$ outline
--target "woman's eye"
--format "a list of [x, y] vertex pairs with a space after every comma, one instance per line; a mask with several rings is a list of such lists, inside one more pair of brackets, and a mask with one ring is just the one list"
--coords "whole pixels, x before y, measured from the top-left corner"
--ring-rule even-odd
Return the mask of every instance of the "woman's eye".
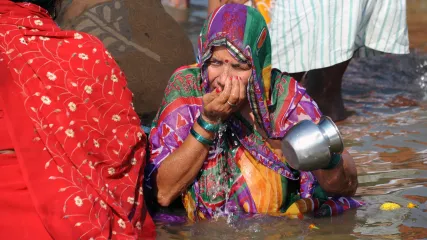
[[245, 64], [243, 65], [237, 65], [233, 66], [234, 69], [243, 71], [250, 70], [251, 68], [249, 65]]
[[210, 65], [217, 66], [221, 66], [222, 63], [219, 61], [212, 60], [211, 62], [210, 60]]

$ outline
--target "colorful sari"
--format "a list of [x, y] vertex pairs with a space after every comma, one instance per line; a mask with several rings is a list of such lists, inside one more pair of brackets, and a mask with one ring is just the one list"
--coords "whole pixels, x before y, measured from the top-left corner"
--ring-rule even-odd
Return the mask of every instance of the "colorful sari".
[[62, 31], [43, 8], [29, 3], [17, 3], [1, 0], [0, 5], [0, 112], [0, 123], [6, 123], [0, 127], [1, 138], [10, 139], [8, 143], [0, 142], [0, 150], [13, 148], [16, 154], [0, 154], [0, 212], [2, 213], [0, 239], [136, 239], [153, 237], [155, 233], [154, 225], [145, 207], [142, 191], [143, 178], [142, 173], [145, 163], [147, 139], [140, 127], [140, 121], [132, 106], [132, 93], [127, 89], [125, 76], [99, 40], [90, 35], [73, 31]]
[[251, 3], [254, 6], [252, 7], [256, 7], [258, 10], [263, 16], [268, 26], [270, 24], [271, 20], [272, 10], [275, 0], [252, 0]]
[[[296, 81], [275, 69], [271, 69], [271, 52], [270, 39], [266, 24], [261, 14], [256, 10], [244, 5], [226, 4], [215, 11], [207, 20], [201, 32], [199, 42], [199, 64], [180, 68], [173, 74], [165, 91], [164, 100], [150, 132], [151, 158], [146, 170], [146, 179], [148, 188], [155, 187], [155, 173], [161, 162], [180, 146], [189, 134], [191, 128], [202, 110], [202, 95], [210, 91], [205, 63], [211, 56], [213, 46], [226, 46], [229, 52], [237, 59], [250, 59], [253, 67], [252, 74], [247, 87], [247, 96], [256, 121], [269, 138], [280, 139], [294, 125], [305, 118], [317, 122], [321, 115], [316, 105]], [[311, 172], [299, 172], [290, 168], [284, 159], [276, 155], [273, 149], [261, 135], [236, 112], [222, 124], [222, 129], [218, 135], [199, 174], [183, 195], [183, 202], [190, 220], [208, 219], [220, 215], [251, 213], [263, 213], [301, 218], [303, 213], [314, 211], [317, 216], [335, 215], [351, 207], [358, 207], [360, 203], [350, 198], [341, 198], [329, 199], [321, 188]]]

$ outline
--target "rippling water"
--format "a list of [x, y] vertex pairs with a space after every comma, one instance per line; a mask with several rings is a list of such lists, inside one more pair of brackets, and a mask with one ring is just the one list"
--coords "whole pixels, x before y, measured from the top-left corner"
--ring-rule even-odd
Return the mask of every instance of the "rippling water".
[[[373, 58], [353, 60], [344, 78], [343, 88], [346, 107], [354, 113], [350, 118], [338, 124], [345, 139], [346, 146], [355, 158], [359, 175], [359, 187], [356, 196], [365, 201], [367, 205], [338, 217], [322, 219], [309, 219], [301, 221], [265, 216], [258, 216], [246, 220], [229, 223], [224, 219], [193, 224], [158, 224], [159, 239], [181, 239], [185, 238], [198, 239], [311, 239], [427, 239], [427, 55], [419, 50], [413, 50], [410, 55], [400, 56], [382, 56]], [[427, 1], [408, 0], [408, 17], [411, 46], [425, 51], [427, 49], [425, 27], [427, 23]], [[206, 0], [192, 0], [190, 11], [171, 12], [181, 23], [194, 44], [206, 15]], [[383, 211], [378, 207], [386, 201], [398, 203], [403, 207], [394, 211]], [[317, 230], [309, 230], [308, 226], [313, 223], [320, 228]], [[419, 207], [410, 209], [406, 207], [410, 201]]]

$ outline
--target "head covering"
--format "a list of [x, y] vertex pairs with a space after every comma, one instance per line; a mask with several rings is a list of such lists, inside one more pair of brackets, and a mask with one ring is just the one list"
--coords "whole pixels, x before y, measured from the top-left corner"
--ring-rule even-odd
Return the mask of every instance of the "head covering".
[[[212, 50], [214, 46], [226, 46], [229, 52], [237, 59], [241, 61], [248, 61], [252, 66], [252, 75], [249, 81], [247, 91], [247, 96], [258, 125], [262, 127], [269, 137], [274, 138], [282, 137], [287, 129], [287, 126], [282, 123], [297, 105], [305, 93], [305, 89], [300, 86], [288, 76], [284, 75], [279, 71], [271, 68], [271, 45], [269, 32], [267, 26], [263, 17], [256, 9], [238, 4], [228, 4], [221, 7], [211, 14], [209, 18], [205, 23], [200, 34], [198, 45], [199, 55], [199, 66], [202, 70], [202, 75], [205, 92], [209, 92], [208, 85], [208, 78], [206, 68], [206, 61], [212, 56]], [[313, 112], [314, 115], [320, 114]]]
[[[165, 91], [164, 100], [155, 120], [150, 134], [151, 156], [147, 169], [147, 183], [149, 188], [155, 184], [153, 174], [165, 159], [180, 146], [189, 134], [191, 128], [202, 110], [202, 96], [210, 91], [207, 72], [207, 60], [211, 57], [214, 46], [226, 46], [227, 50], [239, 61], [251, 62], [252, 73], [247, 86], [247, 97], [256, 120], [270, 138], [281, 138], [289, 128], [303, 119], [310, 119], [316, 121], [321, 117], [316, 105], [297, 82], [279, 71], [271, 68], [271, 54], [270, 39], [266, 24], [261, 14], [255, 9], [239, 4], [226, 4], [211, 14], [204, 25], [199, 38], [199, 61], [197, 65], [182, 67], [173, 74]], [[189, 218], [193, 220], [209, 218], [217, 214], [227, 214], [231, 212], [266, 213], [285, 212], [296, 197], [311, 197], [317, 184], [312, 173], [292, 171], [285, 160], [276, 155], [269, 143], [237, 112], [225, 121], [199, 174], [184, 196], [184, 202]], [[300, 182], [300, 195], [296, 194], [298, 189], [290, 187], [289, 182]]]

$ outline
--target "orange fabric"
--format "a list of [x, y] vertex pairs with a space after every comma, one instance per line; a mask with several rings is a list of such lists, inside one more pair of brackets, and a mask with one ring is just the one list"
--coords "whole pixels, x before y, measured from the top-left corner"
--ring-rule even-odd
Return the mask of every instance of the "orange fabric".
[[265, 166], [255, 159], [253, 157], [249, 152], [245, 152], [237, 162], [237, 164], [240, 169], [253, 198], [256, 208], [258, 212], [267, 213], [273, 213], [280, 212], [280, 210], [283, 198], [281, 176], [269, 168]]

